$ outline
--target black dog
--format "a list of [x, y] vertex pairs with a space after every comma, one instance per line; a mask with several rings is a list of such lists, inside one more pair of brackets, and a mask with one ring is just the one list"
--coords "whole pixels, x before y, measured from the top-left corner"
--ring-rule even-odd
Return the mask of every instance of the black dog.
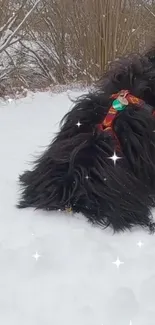
[[[42, 156], [36, 161], [32, 171], [27, 171], [19, 177], [22, 190], [21, 199], [18, 206], [19, 208], [31, 207], [48, 210], [65, 210], [83, 213], [91, 222], [99, 224], [105, 227], [110, 226], [116, 231], [128, 229], [135, 225], [146, 227], [153, 233], [155, 225], [151, 215], [151, 208], [155, 207], [155, 118], [153, 114], [155, 110], [155, 51], [154, 49], [143, 55], [132, 55], [115, 62], [96, 87], [95, 91], [79, 98], [72, 109], [62, 120], [60, 131]], [[122, 158], [115, 161], [116, 156]], [[128, 91], [118, 93], [124, 89]]]

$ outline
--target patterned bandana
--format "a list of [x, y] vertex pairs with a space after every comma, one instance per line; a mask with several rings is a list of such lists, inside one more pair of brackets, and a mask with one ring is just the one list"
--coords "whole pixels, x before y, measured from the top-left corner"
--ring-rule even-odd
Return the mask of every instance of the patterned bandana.
[[130, 94], [128, 90], [121, 90], [121, 91], [117, 93], [112, 95], [111, 98], [114, 99], [114, 100], [106, 116], [103, 121], [99, 124], [98, 125], [98, 129], [104, 131], [112, 131], [113, 135], [114, 134], [113, 127], [113, 123], [115, 119], [118, 114], [118, 112], [123, 110], [127, 108], [128, 104], [132, 104], [135, 105], [141, 109], [146, 109], [152, 113], [154, 114], [155, 112], [153, 112], [153, 107], [147, 104], [142, 100]]

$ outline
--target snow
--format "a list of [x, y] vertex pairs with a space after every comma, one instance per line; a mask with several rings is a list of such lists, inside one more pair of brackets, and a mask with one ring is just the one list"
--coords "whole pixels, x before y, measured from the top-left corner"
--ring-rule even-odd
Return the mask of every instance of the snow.
[[29, 166], [29, 162], [33, 159], [32, 154], [44, 149], [58, 129], [59, 120], [71, 106], [70, 97], [74, 98], [81, 93], [76, 92], [53, 94], [47, 93], [29, 94], [27, 98], [5, 103], [1, 100], [0, 107], [0, 146], [1, 150], [0, 165], [0, 323], [4, 325], [87, 325], [154, 325], [155, 315], [155, 237], [140, 229], [134, 229], [131, 233], [117, 234], [113, 235], [110, 229], [104, 231], [98, 227], [91, 226], [82, 215], [73, 216], [58, 212], [56, 213], [28, 210], [17, 210], [15, 206], [18, 195], [18, 174]]

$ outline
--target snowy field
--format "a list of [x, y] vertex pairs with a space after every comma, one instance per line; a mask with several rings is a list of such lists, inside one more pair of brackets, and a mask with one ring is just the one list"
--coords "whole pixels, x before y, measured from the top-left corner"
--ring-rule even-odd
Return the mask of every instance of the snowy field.
[[[135, 230], [131, 233], [113, 235], [109, 229], [104, 231], [87, 223], [84, 217], [80, 215], [72, 217], [66, 214], [28, 210], [17, 210], [15, 206], [18, 195], [18, 186], [17, 181], [19, 173], [28, 167], [28, 162], [33, 159], [32, 154], [43, 150], [58, 129], [59, 120], [70, 107], [71, 103], [67, 93], [55, 94], [41, 93], [19, 100], [0, 104], [0, 148], [1, 152], [0, 159], [0, 324], [5, 325], [155, 325], [155, 236], [151, 236], [142, 230]], [[71, 92], [69, 94], [73, 99], [80, 94]]]

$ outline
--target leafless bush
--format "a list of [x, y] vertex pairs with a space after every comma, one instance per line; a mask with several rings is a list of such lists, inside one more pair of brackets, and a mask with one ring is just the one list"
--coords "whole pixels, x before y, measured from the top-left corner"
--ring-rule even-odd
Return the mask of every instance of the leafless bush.
[[22, 87], [33, 89], [38, 88], [38, 89], [45, 88], [51, 85], [64, 84], [71, 82], [83, 82], [89, 84], [99, 77], [108, 66], [109, 61], [115, 60], [120, 56], [130, 52], [143, 50], [149, 44], [154, 42], [155, 6], [154, 1], [132, 0], [22, 0], [18, 1], [14, 0], [0, 0], [0, 51], [1, 55], [0, 68], [0, 93]]

